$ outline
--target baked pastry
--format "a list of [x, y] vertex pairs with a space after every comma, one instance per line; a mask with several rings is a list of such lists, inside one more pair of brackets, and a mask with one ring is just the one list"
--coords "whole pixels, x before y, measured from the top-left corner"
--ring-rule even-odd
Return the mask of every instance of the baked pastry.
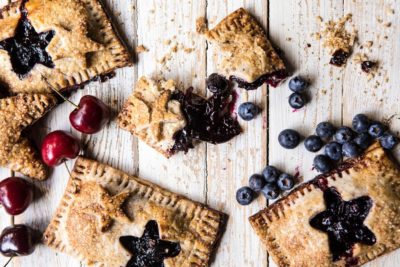
[[33, 147], [28, 140], [22, 133], [23, 130], [45, 115], [48, 111], [56, 105], [57, 101], [55, 97], [50, 94], [18, 94], [18, 95], [1, 99], [0, 100], [0, 166], [9, 168], [14, 171], [19, 172], [29, 177], [41, 180], [47, 178], [47, 169]]
[[37, 0], [19, 0], [6, 6], [0, 10], [0, 81], [11, 93], [28, 92], [47, 92], [51, 90], [50, 85], [57, 90], [80, 87], [92, 80], [105, 79], [112, 76], [114, 70], [131, 64], [128, 53], [114, 31], [110, 21], [98, 0], [53, 0], [49, 1]]
[[393, 162], [379, 144], [375, 144], [361, 157], [345, 161], [339, 168], [325, 175], [321, 175], [310, 181], [298, 187], [285, 197], [249, 218], [251, 225], [262, 240], [276, 263], [280, 266], [359, 266], [400, 247], [400, 173], [397, 163]]
[[59, 207], [44, 235], [44, 243], [59, 251], [73, 255], [83, 260], [88, 264], [107, 267], [116, 267], [125, 266], [129, 267], [164, 266], [208, 266], [210, 258], [221, 235], [225, 219], [223, 214], [152, 184], [95, 161], [79, 157], [76, 162], [63, 198]]
[[179, 151], [188, 151], [188, 149], [193, 148], [193, 140], [205, 141], [214, 144], [226, 142], [241, 132], [241, 129], [236, 119], [232, 117], [230, 107], [234, 100], [232, 95], [233, 93], [228, 86], [228, 81], [221, 77], [226, 84], [226, 88], [221, 92], [214, 92], [210, 98], [206, 99], [197, 95], [192, 92], [193, 88], [189, 88], [186, 93], [179, 90], [173, 80], [155, 80], [145, 77], [141, 77], [138, 81], [135, 89], [133, 93], [126, 102], [123, 109], [118, 116], [118, 123], [121, 128], [129, 131], [136, 136], [165, 156], [168, 157]]
[[219, 72], [224, 75], [237, 82], [239, 87], [249, 90], [256, 89], [265, 82], [274, 87], [287, 78], [287, 74], [284, 63], [275, 50], [268, 39], [265, 31], [253, 17], [252, 17], [245, 9], [241, 8], [226, 17], [214, 28], [205, 33], [206, 38], [210, 41], [217, 44], [220, 52], [222, 52], [222, 58], [218, 65]]

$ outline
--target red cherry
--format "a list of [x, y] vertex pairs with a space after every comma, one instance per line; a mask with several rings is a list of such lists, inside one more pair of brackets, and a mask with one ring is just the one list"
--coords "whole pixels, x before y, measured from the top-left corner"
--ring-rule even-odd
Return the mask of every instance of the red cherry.
[[50, 133], [44, 138], [41, 149], [42, 158], [45, 163], [49, 166], [53, 167], [59, 165], [63, 162], [68, 159], [73, 159], [77, 157], [80, 151], [80, 147], [79, 143], [70, 133], [63, 131], [58, 130]]
[[33, 189], [31, 185], [25, 180], [21, 178], [15, 177], [10, 177], [0, 182], [0, 202], [8, 213], [11, 215], [17, 215], [23, 213], [27, 208], [33, 199]]
[[95, 97], [90, 95], [86, 95], [81, 98], [78, 106], [75, 110], [71, 112], [69, 118], [72, 126], [77, 130], [83, 133], [88, 134], [93, 134], [99, 132], [104, 126], [108, 121], [110, 117], [110, 111], [108, 107], [99, 99]]
[[39, 241], [39, 236], [36, 231], [29, 227], [25, 225], [17, 225], [5, 228], [0, 236], [0, 252], [3, 256], [10, 257], [21, 256], [25, 256], [33, 253], [35, 248], [35, 244]]

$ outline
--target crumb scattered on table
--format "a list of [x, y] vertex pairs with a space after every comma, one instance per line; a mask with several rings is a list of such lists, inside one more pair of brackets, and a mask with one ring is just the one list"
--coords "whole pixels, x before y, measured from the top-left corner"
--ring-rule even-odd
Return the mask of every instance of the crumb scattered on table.
[[203, 34], [208, 30], [207, 25], [207, 21], [205, 17], [200, 17], [196, 19], [196, 32], [200, 34]]
[[144, 52], [148, 52], [150, 50], [148, 49], [143, 45], [140, 45], [136, 47], [136, 53], [139, 54]]

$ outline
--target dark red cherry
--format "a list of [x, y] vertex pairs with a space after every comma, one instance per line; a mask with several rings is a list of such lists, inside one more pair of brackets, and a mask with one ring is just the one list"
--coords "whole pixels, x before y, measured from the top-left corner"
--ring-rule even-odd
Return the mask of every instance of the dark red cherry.
[[70, 133], [63, 131], [59, 130], [50, 133], [44, 138], [41, 149], [42, 158], [45, 163], [49, 166], [53, 167], [59, 165], [63, 162], [68, 159], [73, 159], [77, 157], [80, 151], [80, 146], [78, 141]]
[[110, 117], [110, 111], [108, 107], [99, 99], [91, 95], [87, 95], [82, 97], [79, 103], [78, 108], [71, 112], [69, 118], [72, 126], [77, 130], [83, 133], [88, 134], [93, 134], [99, 132], [104, 126], [108, 121]]
[[36, 231], [29, 227], [25, 225], [16, 225], [14, 226], [5, 228], [1, 234], [0, 239], [0, 253], [4, 256], [8, 257], [23, 256], [29, 255], [33, 253], [35, 248], [35, 244], [40, 240], [40, 235]]
[[27, 208], [33, 199], [33, 189], [31, 185], [25, 180], [21, 178], [15, 177], [10, 177], [0, 182], [0, 203], [4, 208], [9, 215], [17, 215], [23, 213]]

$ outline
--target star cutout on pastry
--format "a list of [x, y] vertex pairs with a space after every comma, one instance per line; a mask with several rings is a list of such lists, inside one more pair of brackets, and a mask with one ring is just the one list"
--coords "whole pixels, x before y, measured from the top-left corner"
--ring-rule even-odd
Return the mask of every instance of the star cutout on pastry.
[[180, 244], [174, 242], [162, 240], [160, 238], [157, 221], [151, 220], [146, 224], [145, 229], [143, 234], [140, 238], [133, 236], [121, 236], [119, 240], [122, 246], [130, 252], [132, 253], [132, 257], [127, 264], [126, 267], [164, 267], [163, 259], [175, 257], [180, 253], [181, 249]]
[[99, 216], [99, 220], [100, 230], [103, 232], [107, 231], [111, 226], [114, 219], [125, 223], [129, 222], [130, 220], [124, 212], [121, 207], [125, 201], [126, 201], [130, 194], [129, 192], [122, 192], [114, 196], [110, 196], [110, 195], [105, 189], [100, 186], [96, 185], [95, 188], [90, 187], [90, 190], [96, 191], [94, 192], [99, 195], [99, 203], [92, 204], [85, 208], [82, 212], [93, 215]]
[[48, 53], [46, 49], [52, 39], [53, 39], [55, 32], [52, 30], [38, 34], [27, 17], [27, 11], [22, 10], [19, 22], [15, 31], [15, 35], [0, 42], [0, 49], [6, 50], [9, 54], [12, 67], [14, 72], [22, 79], [31, 71], [36, 64], [41, 64], [49, 68], [53, 68], [54, 64], [52, 58]]
[[9, 168], [14, 171], [19, 172], [32, 178], [42, 180], [47, 178], [47, 169], [40, 159], [35, 150], [26, 137], [22, 136], [22, 131], [27, 127], [31, 125], [47, 113], [50, 109], [56, 105], [57, 101], [55, 97], [49, 94], [19, 94], [15, 96], [0, 99], [0, 166]]
[[372, 245], [376, 243], [376, 238], [373, 232], [368, 227], [364, 225], [364, 221], [368, 215], [373, 203], [372, 199], [368, 196], [364, 196], [348, 201], [344, 201], [338, 191], [333, 187], [328, 187], [324, 192], [324, 199], [326, 207], [326, 210], [319, 213], [310, 220], [310, 224], [312, 227], [327, 233], [329, 241], [329, 247], [332, 254], [333, 261], [336, 261], [343, 257], [352, 257], [352, 250], [355, 243], [361, 243], [367, 245]]

